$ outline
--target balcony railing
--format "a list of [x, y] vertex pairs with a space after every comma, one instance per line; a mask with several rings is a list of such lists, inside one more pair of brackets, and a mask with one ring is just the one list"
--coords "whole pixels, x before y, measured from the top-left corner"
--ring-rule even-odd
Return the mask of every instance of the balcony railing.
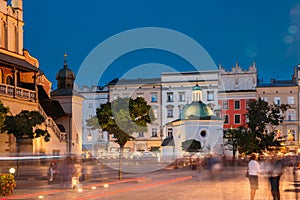
[[36, 92], [31, 90], [26, 89], [18, 87], [16, 87], [16, 94], [14, 91], [14, 86], [4, 84], [0, 84], [0, 94], [6, 95], [14, 97], [21, 98], [25, 100], [30, 100], [35, 101], [36, 99]]
[[47, 127], [50, 127], [53, 131], [57, 137], [60, 141], [66, 141], [67, 139], [66, 135], [67, 136], [65, 132], [61, 132], [60, 130], [52, 118], [47, 116], [47, 115], [43, 109], [39, 103], [39, 111], [44, 118], [46, 119], [46, 123]]

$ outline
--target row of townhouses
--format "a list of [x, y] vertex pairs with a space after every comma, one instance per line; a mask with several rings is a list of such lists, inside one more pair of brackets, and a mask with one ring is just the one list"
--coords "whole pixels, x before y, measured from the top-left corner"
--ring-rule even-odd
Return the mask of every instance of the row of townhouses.
[[[160, 77], [149, 79], [115, 80], [104, 86], [82, 86], [74, 85], [75, 74], [68, 66], [66, 56], [62, 67], [56, 74], [57, 89], [51, 90], [52, 84], [47, 78], [44, 72], [40, 70], [38, 60], [30, 55], [23, 47], [23, 0], [12, 0], [10, 5], [4, 0], [0, 0], [0, 99], [4, 105], [10, 107], [10, 115], [15, 115], [24, 110], [35, 110], [40, 112], [46, 120], [41, 126], [49, 132], [51, 136], [50, 142], [46, 142], [39, 138], [30, 139], [24, 137], [23, 154], [44, 155], [84, 154], [99, 157], [116, 154], [119, 150], [117, 144], [111, 141], [109, 133], [87, 126], [86, 120], [96, 116], [96, 110], [101, 104], [123, 97], [143, 97], [151, 106], [156, 118], [148, 127], [148, 132], [134, 133], [135, 140], [126, 143], [126, 152], [147, 151], [163, 151], [163, 147], [168, 152], [168, 147], [172, 148], [188, 137], [192, 129], [196, 131], [196, 135], [204, 147], [210, 148], [218, 144], [218, 149], [222, 148], [221, 138], [224, 130], [245, 125], [247, 119], [245, 117], [247, 100], [260, 97], [270, 103], [287, 103], [292, 106], [287, 112], [283, 123], [275, 129], [278, 135], [286, 138], [284, 150], [298, 152], [299, 144], [299, 105], [300, 67], [296, 66], [291, 80], [281, 81], [275, 79], [266, 84], [258, 81], [257, 69], [254, 63], [244, 71], [237, 63], [231, 70], [227, 71], [221, 66], [215, 70], [174, 73], [162, 73]], [[10, 135], [0, 133], [0, 155], [11, 155], [16, 153], [16, 139]], [[195, 121], [192, 116], [197, 116], [205, 120], [206, 114], [212, 112], [215, 118], [209, 118], [210, 121]], [[200, 108], [206, 111], [201, 113]], [[210, 135], [216, 135], [212, 139]]]
[[[284, 122], [275, 129], [278, 136], [286, 138], [284, 151], [288, 152], [291, 151], [298, 152], [299, 140], [299, 111], [298, 107], [299, 101], [299, 66], [295, 67], [291, 80], [277, 80], [273, 79], [268, 83], [259, 82], [255, 62], [247, 70], [243, 70], [237, 63], [230, 71], [226, 71], [222, 66], [215, 70], [206, 71], [162, 73], [160, 78], [146, 79], [121, 79], [117, 81], [113, 81], [104, 87], [85, 87], [77, 88], [77, 90], [82, 96], [86, 97], [83, 103], [83, 129], [82, 133], [83, 149], [89, 152], [94, 156], [100, 156], [107, 152], [111, 153], [118, 150], [117, 146], [109, 142], [108, 134], [104, 133], [100, 130], [92, 130], [86, 126], [85, 120], [95, 116], [96, 109], [102, 103], [106, 101], [112, 101], [118, 98], [130, 97], [132, 98], [143, 97], [151, 106], [156, 118], [157, 119], [148, 126], [148, 132], [134, 134], [135, 140], [128, 142], [126, 146], [128, 151], [155, 151], [161, 148], [165, 139], [174, 135], [174, 126], [170, 126], [170, 123], [180, 119], [184, 108], [193, 102], [193, 88], [196, 84], [202, 89], [201, 101], [207, 105], [213, 112], [216, 117], [222, 119], [222, 125], [220, 133], [221, 139], [224, 131], [241, 126], [246, 124], [247, 101], [251, 99], [256, 99], [260, 97], [271, 104], [274, 103], [278, 104], [287, 103], [292, 107], [286, 112]], [[188, 112], [197, 112], [197, 108], [189, 108], [193, 110]]]

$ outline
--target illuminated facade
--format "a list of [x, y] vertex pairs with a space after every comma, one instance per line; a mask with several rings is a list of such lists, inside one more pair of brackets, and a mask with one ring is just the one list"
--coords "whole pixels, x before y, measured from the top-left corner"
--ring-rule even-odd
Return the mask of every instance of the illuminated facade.
[[[115, 83], [109, 83], [109, 101], [112, 101], [118, 98], [130, 97], [134, 99], [138, 97], [143, 97], [148, 104], [152, 109], [156, 119], [152, 123], [148, 125], [148, 131], [146, 132], [134, 133], [133, 136], [136, 139], [133, 141], [129, 141], [126, 143], [125, 150], [134, 152], [139, 151], [156, 151], [160, 149], [161, 144], [162, 140], [161, 129], [162, 128], [161, 121], [161, 91], [160, 78], [153, 79], [121, 79]], [[117, 151], [118, 145], [111, 143], [111, 150]]]
[[295, 67], [295, 72], [293, 76], [293, 79], [289, 80], [279, 80], [273, 79], [268, 83], [259, 83], [256, 89], [257, 91], [257, 98], [260, 98], [266, 101], [270, 104], [274, 103], [279, 105], [282, 104], [288, 104], [292, 107], [288, 109], [284, 115], [284, 119], [283, 123], [276, 127], [268, 127], [267, 132], [272, 131], [276, 131], [278, 139], [281, 139], [285, 148], [284, 151], [289, 152], [289, 151], [298, 152], [299, 146], [299, 87], [298, 82], [299, 78], [298, 74], [299, 70], [299, 66]]
[[[55, 120], [59, 120], [60, 117], [68, 115], [63, 108], [62, 104], [50, 97], [51, 87], [52, 83], [47, 78], [43, 72], [39, 68], [39, 64], [38, 60], [30, 55], [29, 52], [23, 49], [23, 11], [22, 0], [11, 0], [9, 6], [7, 0], [0, 0], [0, 99], [4, 105], [10, 108], [10, 114], [15, 115], [19, 113], [23, 110], [34, 111], [39, 111], [44, 117], [46, 122], [42, 124], [40, 128], [47, 129], [50, 135], [50, 142], [46, 142], [41, 138], [30, 139], [25, 137], [26, 143], [23, 144], [21, 154], [28, 155], [52, 155], [72, 153], [81, 153], [81, 145], [75, 150], [70, 152], [67, 133]], [[0, 134], [0, 154], [5, 156], [16, 155], [16, 140], [12, 135]], [[80, 112], [75, 114], [81, 117], [81, 108], [77, 108]], [[79, 130], [81, 126], [75, 129]]]

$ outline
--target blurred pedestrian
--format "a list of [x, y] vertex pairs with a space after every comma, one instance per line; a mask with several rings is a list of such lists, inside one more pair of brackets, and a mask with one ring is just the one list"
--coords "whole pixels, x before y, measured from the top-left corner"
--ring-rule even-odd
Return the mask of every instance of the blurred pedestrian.
[[49, 181], [52, 182], [54, 178], [54, 175], [58, 172], [57, 165], [56, 161], [54, 160], [52, 160], [49, 166], [48, 173], [49, 171]]
[[64, 187], [65, 188], [72, 188], [72, 178], [75, 172], [75, 168], [74, 167], [72, 158], [68, 156], [61, 165], [59, 169], [60, 174], [61, 176], [61, 180]]
[[248, 164], [248, 170], [249, 176], [248, 176], [250, 184], [250, 199], [253, 200], [254, 200], [255, 195], [258, 188], [258, 176], [260, 172], [260, 166], [258, 162], [257, 161], [257, 157], [255, 153], [252, 153], [250, 156], [250, 160]]
[[273, 200], [280, 200], [280, 191], [279, 187], [280, 183], [280, 178], [282, 174], [283, 168], [283, 162], [282, 160], [275, 157], [271, 162], [270, 164], [270, 168], [268, 172], [269, 178], [269, 182], [271, 187], [271, 191], [273, 198]]
[[214, 175], [214, 169], [215, 171], [214, 167], [216, 163], [216, 158], [214, 158], [212, 154], [209, 154], [204, 160], [204, 168], [209, 171], [209, 175], [210, 177], [214, 177], [215, 173]]

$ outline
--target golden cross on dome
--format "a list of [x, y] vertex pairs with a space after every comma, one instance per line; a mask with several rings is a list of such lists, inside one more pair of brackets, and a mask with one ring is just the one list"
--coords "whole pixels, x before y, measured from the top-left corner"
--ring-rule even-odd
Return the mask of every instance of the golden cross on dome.
[[64, 53], [64, 67], [67, 68], [67, 55], [68, 54]]

